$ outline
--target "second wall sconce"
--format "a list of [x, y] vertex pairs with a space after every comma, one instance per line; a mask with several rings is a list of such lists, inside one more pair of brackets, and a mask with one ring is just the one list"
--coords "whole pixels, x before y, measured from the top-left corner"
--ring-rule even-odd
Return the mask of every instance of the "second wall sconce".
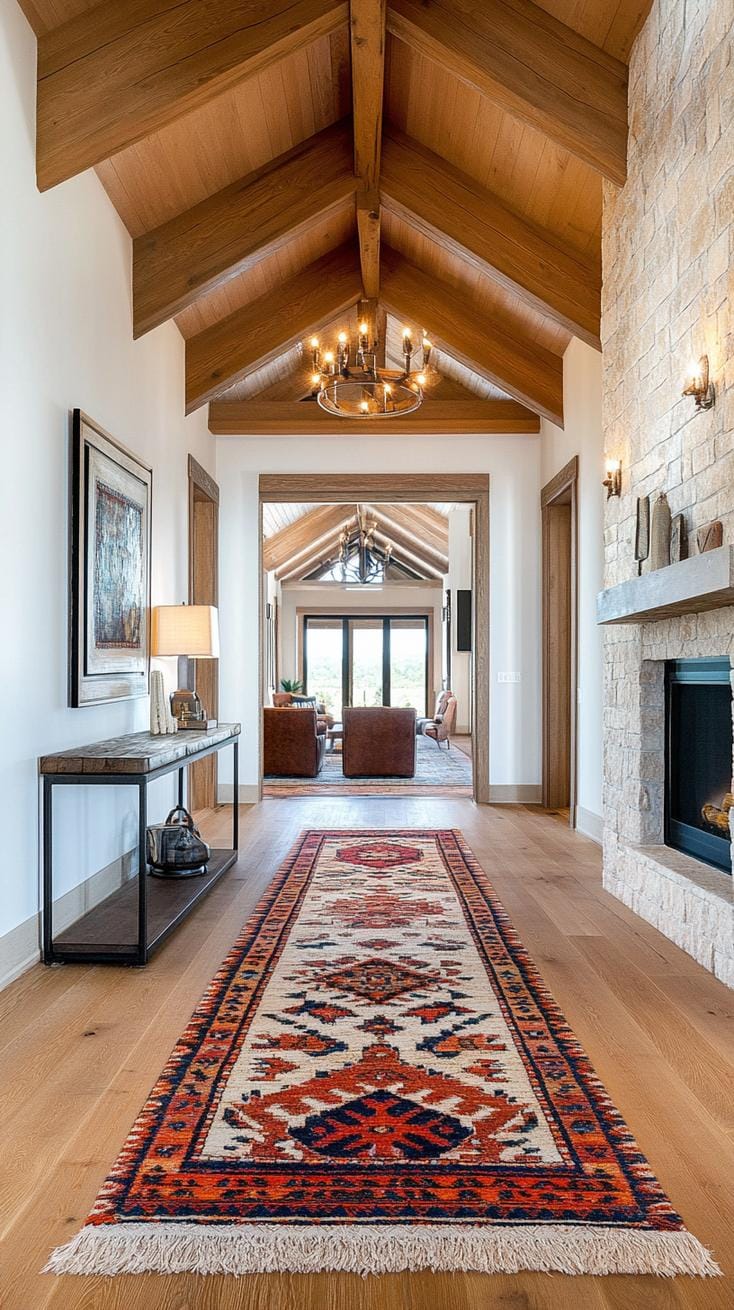
[[715, 398], [714, 387], [710, 380], [709, 371], [709, 361], [707, 355], [702, 355], [699, 359], [697, 364], [692, 364], [689, 369], [682, 395], [695, 397], [696, 410], [708, 410], [713, 406]]
[[607, 490], [607, 499], [615, 496], [617, 497], [621, 495], [621, 461], [618, 459], [607, 458], [605, 462], [605, 467], [606, 475], [602, 484]]

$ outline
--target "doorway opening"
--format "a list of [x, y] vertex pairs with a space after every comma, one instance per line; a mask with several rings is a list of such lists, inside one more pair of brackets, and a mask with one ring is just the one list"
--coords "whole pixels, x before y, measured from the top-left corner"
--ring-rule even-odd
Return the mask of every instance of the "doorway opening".
[[578, 458], [574, 457], [541, 491], [542, 539], [542, 627], [543, 667], [542, 697], [543, 711], [542, 798], [544, 808], [562, 813], [575, 828], [576, 785], [577, 641], [577, 494]]
[[[360, 793], [369, 794], [460, 794], [488, 800], [488, 479], [485, 474], [462, 477], [263, 475], [260, 480], [262, 562], [261, 681], [261, 777], [267, 795]], [[357, 712], [369, 738], [387, 741], [386, 753], [363, 770], [352, 752], [358, 746]], [[275, 711], [310, 708], [316, 735], [325, 735], [321, 753], [301, 718]], [[457, 603], [465, 618], [456, 623]]]

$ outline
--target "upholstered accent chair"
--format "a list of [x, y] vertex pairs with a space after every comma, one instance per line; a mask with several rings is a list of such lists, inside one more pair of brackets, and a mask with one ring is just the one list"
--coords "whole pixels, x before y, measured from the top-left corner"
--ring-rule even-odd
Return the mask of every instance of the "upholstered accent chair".
[[424, 733], [426, 725], [435, 722], [443, 715], [448, 699], [453, 695], [452, 691], [448, 689], [444, 689], [439, 692], [437, 696], [433, 715], [429, 717], [419, 717], [417, 720], [416, 729], [418, 734]]
[[416, 764], [416, 713], [414, 709], [391, 707], [345, 707], [343, 711], [343, 739], [342, 766], [345, 777], [414, 777]]
[[265, 776], [306, 777], [316, 777], [322, 768], [326, 742], [325, 729], [320, 730], [314, 708], [274, 707], [265, 707], [263, 711], [264, 737], [264, 772]]
[[439, 747], [441, 742], [445, 741], [448, 749], [450, 749], [450, 737], [455, 727], [457, 708], [457, 698], [449, 692], [440, 713], [437, 714], [433, 721], [426, 722], [423, 727], [423, 734], [434, 739]]

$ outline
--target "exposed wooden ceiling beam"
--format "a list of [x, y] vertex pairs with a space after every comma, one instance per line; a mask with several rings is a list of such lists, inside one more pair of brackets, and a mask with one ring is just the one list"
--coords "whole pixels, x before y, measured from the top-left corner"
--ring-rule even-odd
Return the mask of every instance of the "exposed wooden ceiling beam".
[[370, 506], [369, 512], [378, 514], [387, 531], [394, 529], [401, 530], [418, 539], [431, 549], [443, 556], [448, 556], [448, 520], [440, 515], [435, 515], [441, 522], [437, 524], [431, 514], [421, 515], [419, 507], [408, 504], [380, 504], [376, 506]]
[[359, 187], [357, 198], [357, 219], [362, 273], [365, 298], [376, 300], [379, 292], [380, 233], [379, 188], [381, 153], [386, 30], [386, 0], [350, 0], [350, 17], [354, 143], [354, 167]]
[[495, 195], [430, 151], [392, 127], [385, 135], [381, 176], [382, 206], [483, 274], [489, 272], [500, 284], [595, 348], [600, 348], [601, 266], [508, 209]]
[[320, 565], [325, 565], [336, 555], [338, 547], [338, 534], [334, 534], [331, 538], [326, 539], [310, 550], [303, 553], [298, 560], [292, 560], [276, 571], [276, 579], [280, 582], [290, 582], [303, 579], [307, 574]]
[[133, 240], [133, 312], [136, 337], [176, 315], [202, 295], [300, 236], [319, 218], [354, 195], [357, 186], [352, 167], [352, 124], [346, 121], [322, 131], [261, 168], [148, 233]]
[[393, 559], [398, 563], [403, 563], [415, 571], [423, 574], [424, 578], [439, 582], [448, 571], [448, 562], [438, 564], [434, 561], [427, 558], [419, 541], [407, 542], [403, 541], [399, 543], [395, 535], [385, 531], [378, 526], [375, 533], [376, 544], [383, 550], [389, 542], [393, 547]]
[[336, 315], [352, 307], [361, 297], [361, 277], [357, 255], [351, 245], [345, 245], [316, 261], [300, 273], [186, 341], [186, 413], [190, 412], [210, 400], [214, 395], [331, 321]]
[[37, 173], [39, 189], [44, 190], [100, 162], [310, 42], [333, 31], [348, 20], [345, 0], [238, 0], [227, 3], [204, 3], [200, 0], [104, 0], [38, 39]]
[[326, 415], [314, 402], [262, 402], [256, 399], [243, 401], [213, 401], [209, 408], [209, 430], [216, 435], [241, 435], [386, 436], [412, 434], [417, 436], [438, 435], [535, 433], [539, 431], [538, 415], [513, 400], [434, 401], [428, 398], [419, 409], [408, 415], [391, 417], [389, 421], [335, 418]]
[[373, 516], [377, 522], [377, 533], [382, 536], [385, 541], [391, 541], [397, 553], [403, 552], [406, 556], [419, 559], [439, 577], [448, 572], [448, 551], [442, 554], [431, 547], [420, 537], [413, 534], [410, 530], [404, 531], [398, 528], [378, 512], [373, 512]]
[[[451, 285], [423, 271], [386, 246], [382, 259], [381, 298], [388, 310], [425, 327], [435, 341], [457, 360], [512, 396], [522, 404], [563, 427], [563, 359], [523, 335], [519, 328], [497, 323]], [[477, 405], [488, 405], [488, 401], [477, 401]]]
[[528, 0], [399, 0], [390, 0], [387, 30], [517, 117], [526, 122], [621, 186], [626, 179], [627, 107], [627, 67]]
[[308, 511], [263, 541], [263, 562], [267, 570], [278, 569], [301, 554], [304, 550], [317, 546], [325, 537], [329, 537], [340, 530], [344, 522], [353, 516], [353, 507], [346, 505], [320, 505]]

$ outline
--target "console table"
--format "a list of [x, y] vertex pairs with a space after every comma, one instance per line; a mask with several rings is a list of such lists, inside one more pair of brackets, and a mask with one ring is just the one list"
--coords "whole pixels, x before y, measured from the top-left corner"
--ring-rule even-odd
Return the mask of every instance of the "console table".
[[[46, 963], [68, 962], [145, 964], [152, 953], [238, 859], [238, 805], [234, 802], [232, 848], [213, 850], [205, 874], [180, 878], [153, 876], [146, 863], [147, 793], [149, 782], [178, 770], [178, 804], [184, 804], [184, 777], [187, 766], [228, 746], [233, 746], [233, 796], [238, 795], [238, 741], [241, 724], [228, 722], [206, 732], [186, 732], [156, 737], [144, 731], [41, 757], [39, 770], [43, 778], [43, 958]], [[67, 927], [55, 934], [53, 924], [53, 798], [57, 786], [136, 786], [138, 795], [137, 872]]]

